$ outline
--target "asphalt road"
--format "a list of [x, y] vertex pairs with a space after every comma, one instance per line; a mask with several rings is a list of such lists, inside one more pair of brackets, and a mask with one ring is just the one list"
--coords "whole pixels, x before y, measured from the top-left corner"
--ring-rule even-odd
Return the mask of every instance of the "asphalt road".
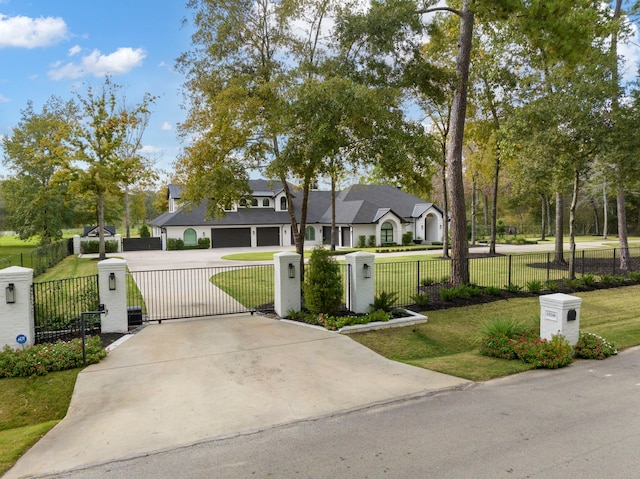
[[633, 348], [605, 361], [582, 361], [561, 370], [540, 370], [478, 384], [473, 388], [405, 399], [389, 404], [268, 429], [252, 434], [211, 440], [187, 447], [117, 462], [56, 476], [60, 478], [199, 478], [475, 478], [581, 478], [640, 478], [640, 348]]

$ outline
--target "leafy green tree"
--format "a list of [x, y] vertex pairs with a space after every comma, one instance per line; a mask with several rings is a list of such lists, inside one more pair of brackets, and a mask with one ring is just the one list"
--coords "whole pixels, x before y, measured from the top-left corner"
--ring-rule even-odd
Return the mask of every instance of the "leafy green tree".
[[[177, 163], [177, 171], [185, 190], [183, 199], [192, 205], [208, 199], [208, 214], [213, 217], [224, 215], [224, 207], [248, 196], [248, 170], [257, 169], [269, 178], [280, 181], [283, 186], [297, 253], [303, 253], [309, 191], [319, 177], [339, 174], [338, 163], [355, 165], [364, 160], [392, 162], [400, 156], [383, 140], [393, 133], [396, 142], [413, 127], [404, 123], [398, 106], [399, 96], [381, 85], [376, 89], [363, 87], [357, 79], [347, 74], [351, 65], [338, 59], [325, 39], [332, 37], [327, 22], [338, 2], [331, 0], [295, 0], [245, 2], [234, 0], [223, 4], [204, 0], [192, 0], [187, 4], [194, 11], [193, 20], [196, 32], [192, 38], [193, 48], [178, 59], [178, 66], [188, 79], [184, 87], [189, 103], [188, 119], [181, 125], [181, 133], [191, 139]], [[298, 200], [301, 204], [300, 215], [296, 216], [294, 205]]]
[[23, 240], [37, 236], [42, 244], [48, 244], [52, 241], [62, 238], [62, 229], [71, 226], [73, 221], [73, 211], [67, 203], [68, 178], [64, 174], [73, 156], [73, 150], [71, 146], [72, 130], [76, 115], [76, 106], [71, 102], [65, 102], [53, 96], [44, 105], [41, 112], [36, 112], [31, 101], [23, 111], [21, 119], [10, 135], [3, 138], [4, 163], [12, 174], [3, 184], [2, 193], [6, 203], [8, 226], [17, 232]]
[[343, 288], [338, 265], [328, 251], [321, 247], [316, 247], [313, 251], [308, 266], [308, 270], [303, 283], [304, 301], [305, 307], [311, 312], [315, 314], [323, 313], [330, 315], [334, 314], [339, 311], [341, 305]]
[[120, 185], [128, 183], [129, 179], [141, 171], [141, 158], [136, 155], [122, 155], [122, 149], [126, 146], [131, 130], [137, 128], [148, 114], [150, 106], [155, 99], [146, 93], [141, 102], [131, 107], [118, 97], [121, 87], [106, 77], [103, 85], [97, 89], [89, 87], [84, 95], [77, 93], [82, 120], [78, 123], [74, 139], [76, 150], [76, 159], [79, 164], [73, 171], [72, 190], [76, 192], [90, 192], [95, 194], [98, 225], [100, 233], [99, 242], [99, 255], [101, 260], [106, 257], [104, 240], [105, 206], [108, 196], [121, 197]]

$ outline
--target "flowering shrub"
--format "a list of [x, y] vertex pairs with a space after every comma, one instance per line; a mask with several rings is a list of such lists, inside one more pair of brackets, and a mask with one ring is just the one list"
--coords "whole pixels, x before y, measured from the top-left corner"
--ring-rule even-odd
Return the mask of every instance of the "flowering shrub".
[[608, 342], [603, 338], [595, 334], [579, 331], [579, 338], [574, 348], [574, 352], [576, 357], [588, 359], [596, 359], [601, 360], [613, 355], [617, 355], [617, 350], [614, 345]]
[[486, 356], [507, 359], [518, 359], [513, 347], [513, 340], [506, 335], [501, 333], [497, 333], [495, 334], [487, 334], [482, 340], [480, 347], [480, 353]]
[[[50, 372], [66, 370], [83, 366], [82, 357], [82, 344], [80, 338], [67, 342], [59, 341], [52, 344], [41, 344], [20, 350], [14, 350], [6, 346], [0, 354], [0, 378], [9, 377], [28, 377], [45, 375]], [[86, 354], [86, 364], [96, 363], [106, 356], [106, 352], [103, 348], [99, 336], [87, 337], [85, 350]]]
[[563, 367], [569, 364], [573, 361], [573, 350], [570, 344], [560, 335], [556, 335], [549, 341], [545, 339], [538, 339], [533, 341], [526, 337], [514, 341], [513, 348], [518, 358], [527, 363], [532, 365], [536, 368], [546, 368], [553, 369]]

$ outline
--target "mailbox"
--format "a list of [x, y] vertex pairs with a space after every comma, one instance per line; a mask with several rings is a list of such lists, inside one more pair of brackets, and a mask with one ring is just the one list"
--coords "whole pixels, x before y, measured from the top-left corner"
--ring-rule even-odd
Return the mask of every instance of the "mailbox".
[[579, 334], [579, 321], [582, 298], [559, 293], [540, 296], [540, 337], [549, 340], [554, 336], [560, 334], [573, 346], [577, 343]]

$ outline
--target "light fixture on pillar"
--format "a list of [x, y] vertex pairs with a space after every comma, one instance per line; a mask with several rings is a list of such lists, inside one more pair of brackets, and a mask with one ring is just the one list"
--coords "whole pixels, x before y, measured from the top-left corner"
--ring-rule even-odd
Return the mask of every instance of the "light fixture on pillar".
[[108, 286], [110, 291], [112, 291], [116, 290], [116, 277], [114, 272], [111, 272], [109, 275], [108, 282]]
[[291, 278], [295, 278], [295, 267], [293, 263], [289, 263], [288, 266], [288, 277]]
[[363, 264], [363, 277], [366, 278], [371, 278], [371, 268], [367, 263]]
[[15, 303], [15, 288], [14, 283], [9, 283], [7, 287], [6, 288], [6, 303], [9, 304]]

